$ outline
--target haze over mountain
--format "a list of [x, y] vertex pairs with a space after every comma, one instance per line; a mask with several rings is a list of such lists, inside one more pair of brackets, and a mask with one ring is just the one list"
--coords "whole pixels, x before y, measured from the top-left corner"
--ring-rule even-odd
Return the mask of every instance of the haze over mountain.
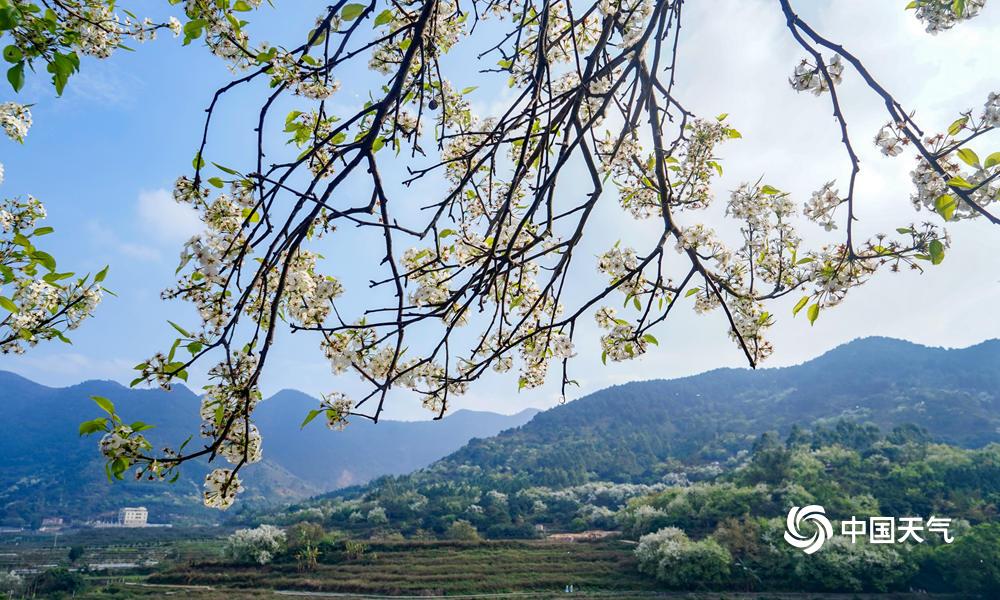
[[[199, 397], [183, 385], [170, 391], [130, 389], [110, 381], [89, 381], [65, 388], [49, 388], [8, 372], [0, 371], [0, 422], [4, 422], [4, 433], [0, 438], [0, 525], [35, 525], [43, 516], [63, 516], [78, 520], [110, 517], [120, 506], [142, 504], [150, 508], [152, 522], [183, 519], [218, 520], [221, 514], [200, 507], [201, 482], [207, 470], [205, 463], [185, 465], [182, 476], [175, 484], [154, 484], [131, 481], [107, 482], [95, 437], [78, 437], [78, 424], [101, 414], [89, 396], [104, 396], [111, 400], [127, 421], [140, 419], [156, 426], [147, 435], [156, 447], [177, 444], [199, 428]], [[474, 436], [489, 436], [530, 420], [537, 411], [527, 410], [513, 416], [460, 410], [436, 422], [381, 422], [377, 425], [359, 420], [342, 432], [331, 432], [318, 419], [300, 432], [301, 420], [319, 401], [299, 392], [286, 390], [260, 403], [255, 419], [264, 435], [265, 460], [244, 469], [245, 505], [289, 502], [388, 474], [403, 474], [425, 466], [463, 445]]]

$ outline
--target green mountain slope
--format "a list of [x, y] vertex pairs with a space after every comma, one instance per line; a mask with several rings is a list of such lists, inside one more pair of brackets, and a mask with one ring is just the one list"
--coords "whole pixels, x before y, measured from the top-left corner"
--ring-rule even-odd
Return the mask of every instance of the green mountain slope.
[[657, 478], [655, 466], [670, 458], [701, 461], [720, 459], [748, 446], [758, 434], [772, 429], [786, 434], [793, 424], [845, 418], [874, 424], [887, 430], [898, 424], [914, 424], [927, 429], [939, 440], [966, 446], [980, 446], [1000, 439], [1000, 341], [994, 340], [962, 350], [931, 348], [888, 338], [868, 338], [846, 344], [799, 366], [771, 369], [721, 369], [682, 379], [636, 382], [609, 388], [538, 415], [524, 427], [471, 443], [439, 463], [436, 469], [469, 465], [526, 479], [534, 484], [558, 486], [581, 483], [588, 480], [647, 481]]
[[887, 338], [870, 338], [848, 343], [802, 365], [760, 370], [721, 369], [682, 379], [637, 382], [609, 388], [538, 415], [526, 425], [489, 438], [475, 440], [431, 466], [407, 476], [381, 478], [364, 487], [344, 490], [266, 517], [291, 520], [312, 518], [320, 507], [327, 525], [363, 534], [396, 529], [408, 535], [443, 534], [456, 519], [468, 520], [491, 538], [532, 536], [535, 523], [562, 528], [615, 527], [612, 515], [629, 498], [661, 490], [668, 485], [708, 480], [743, 463], [763, 432], [776, 431], [784, 438], [797, 426], [828, 430], [845, 439], [870, 437], [871, 425], [887, 433], [897, 426], [926, 431], [929, 439], [974, 448], [1000, 440], [1000, 340], [958, 350], [931, 348]]

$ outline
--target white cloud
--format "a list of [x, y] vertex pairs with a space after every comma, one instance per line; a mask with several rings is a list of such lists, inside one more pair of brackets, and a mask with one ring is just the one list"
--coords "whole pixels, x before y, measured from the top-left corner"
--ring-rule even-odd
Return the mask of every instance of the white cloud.
[[143, 229], [160, 241], [165, 243], [174, 244], [185, 241], [193, 235], [201, 231], [202, 225], [197, 214], [192, 208], [175, 202], [170, 192], [162, 189], [140, 191], [138, 199], [137, 210], [140, 223]]
[[122, 240], [112, 228], [97, 220], [90, 220], [84, 225], [92, 238], [100, 247], [139, 261], [152, 262], [160, 260], [161, 254], [156, 248], [140, 243]]

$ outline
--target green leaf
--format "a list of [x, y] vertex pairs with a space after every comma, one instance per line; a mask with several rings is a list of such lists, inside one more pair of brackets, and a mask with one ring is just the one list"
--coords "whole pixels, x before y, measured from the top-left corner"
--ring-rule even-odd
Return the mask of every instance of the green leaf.
[[974, 167], [978, 167], [980, 162], [977, 154], [973, 150], [965, 148], [957, 150], [957, 154], [960, 159], [967, 164]]
[[653, 344], [658, 346], [658, 342], [657, 340], [653, 335], [649, 334], [644, 334], [643, 339], [649, 343]]
[[956, 135], [963, 129], [969, 118], [970, 117], [964, 116], [954, 121], [949, 127], [948, 130], [949, 135], [954, 136]]
[[945, 256], [944, 245], [940, 240], [932, 240], [929, 245], [929, 252], [932, 264], [937, 265], [943, 262]]
[[85, 421], [79, 425], [79, 434], [80, 436], [92, 434], [106, 429], [107, 422], [107, 418], [98, 418], [93, 420]]
[[209, 23], [204, 19], [193, 19], [184, 25], [183, 29], [184, 35], [183, 45], [188, 45], [192, 41], [201, 37], [205, 27]]
[[793, 316], [798, 314], [807, 304], [811, 296], [803, 296], [793, 308]]
[[217, 188], [224, 188], [224, 183], [222, 179], [218, 177], [212, 177], [207, 180], [210, 185]]
[[[226, 173], [233, 175], [239, 175], [239, 173], [235, 170], [224, 166], [214, 162], [212, 164], [217, 168], [221, 170]], [[301, 114], [301, 112], [296, 113], [296, 117]], [[295, 117], [292, 117], [293, 120]]]
[[476, 90], [480, 86], [471, 86], [463, 89], [461, 92], [464, 95], [468, 94]]
[[106, 277], [109, 268], [110, 267], [106, 266], [94, 276], [94, 280], [96, 283], [100, 283], [104, 281]]
[[950, 186], [958, 188], [969, 189], [973, 188], [974, 186], [966, 180], [960, 176], [955, 176], [957, 177], [953, 177], [946, 182]]
[[945, 221], [950, 221], [954, 215], [957, 206], [957, 202], [955, 198], [949, 194], [945, 194], [938, 197], [935, 201], [935, 211], [943, 217]]
[[320, 409], [313, 409], [315, 410], [310, 410], [300, 427], [302, 429], [318, 416], [323, 411]]
[[0, 306], [12, 313], [18, 313], [19, 309], [13, 301], [6, 297], [0, 295]]
[[346, 21], [352, 21], [358, 18], [366, 9], [366, 5], [355, 3], [344, 5], [341, 14], [342, 19]]
[[115, 407], [111, 401], [103, 397], [99, 396], [91, 396], [91, 399], [101, 408], [113, 416], [115, 412]]
[[768, 195], [772, 195], [780, 193], [780, 190], [769, 185], [765, 185], [760, 189], [761, 193]]
[[182, 335], [186, 337], [191, 337], [191, 334], [186, 330], [175, 322], [168, 320], [167, 322], [177, 331]]
[[233, 6], [233, 10], [241, 12], [247, 12], [252, 10], [252, 6], [243, 0], [237, 0]]
[[47, 65], [46, 70], [52, 74], [52, 80], [56, 90], [57, 95], [61, 96], [70, 76], [79, 69], [79, 59], [75, 52], [64, 54], [56, 51], [50, 61]]
[[819, 315], [820, 309], [819, 303], [813, 303], [809, 308], [807, 312], [807, 316], [811, 325], [815, 323]]
[[392, 21], [393, 17], [393, 14], [389, 9], [384, 10], [375, 18], [374, 25], [376, 27], [386, 24]]
[[25, 80], [24, 71], [25, 65], [24, 61], [22, 61], [12, 67], [7, 72], [7, 78], [15, 92], [19, 92], [23, 88]]
[[994, 152], [988, 155], [984, 163], [984, 168], [988, 169], [999, 164], [1000, 164], [1000, 152]]
[[23, 54], [20, 48], [15, 45], [9, 45], [4, 48], [3, 52], [3, 56], [6, 61], [12, 63], [16, 63], [20, 62], [23, 58]]
[[21, 20], [21, 14], [19, 10], [13, 6], [10, 6], [8, 2], [4, 2], [4, 7], [0, 11], [0, 30], [4, 31], [14, 29]]

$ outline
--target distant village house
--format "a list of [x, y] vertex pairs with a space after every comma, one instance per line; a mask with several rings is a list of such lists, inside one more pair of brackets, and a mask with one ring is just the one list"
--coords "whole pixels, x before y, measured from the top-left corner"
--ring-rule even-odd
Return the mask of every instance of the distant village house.
[[549, 541], [560, 542], [570, 542], [591, 541], [604, 539], [618, 535], [618, 532], [613, 531], [595, 530], [589, 530], [584, 532], [574, 533], [557, 533], [548, 535], [547, 538]]
[[148, 519], [148, 510], [144, 507], [126, 507], [119, 510], [118, 517], [118, 524], [123, 527], [146, 527]]

